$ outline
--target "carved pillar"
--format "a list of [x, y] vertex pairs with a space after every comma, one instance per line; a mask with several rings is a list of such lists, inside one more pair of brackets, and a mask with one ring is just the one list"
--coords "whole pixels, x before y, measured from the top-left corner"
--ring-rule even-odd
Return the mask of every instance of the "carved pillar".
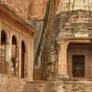
[[59, 78], [64, 78], [62, 77], [67, 78], [68, 77], [67, 70], [67, 43], [65, 42], [60, 42], [59, 45], [60, 46], [59, 53]]

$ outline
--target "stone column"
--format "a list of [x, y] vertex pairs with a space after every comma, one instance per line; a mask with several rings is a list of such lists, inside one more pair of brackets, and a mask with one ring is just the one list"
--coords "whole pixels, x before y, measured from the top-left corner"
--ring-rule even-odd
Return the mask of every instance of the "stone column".
[[59, 78], [68, 78], [67, 69], [67, 43], [65, 42], [60, 42], [59, 45], [60, 46], [59, 53]]
[[11, 53], [12, 55], [11, 50], [12, 46], [11, 48], [12, 44], [12, 34], [10, 29], [9, 36], [10, 34], [9, 43], [9, 75], [11, 75], [11, 67], [12, 63], [10, 62], [12, 62], [11, 57]]
[[33, 66], [34, 62], [34, 38], [32, 37], [30, 37], [30, 39], [28, 43], [29, 43], [28, 46], [28, 64], [27, 71], [28, 69], [27, 79], [28, 81], [32, 81], [33, 79], [33, 68], [34, 64]]

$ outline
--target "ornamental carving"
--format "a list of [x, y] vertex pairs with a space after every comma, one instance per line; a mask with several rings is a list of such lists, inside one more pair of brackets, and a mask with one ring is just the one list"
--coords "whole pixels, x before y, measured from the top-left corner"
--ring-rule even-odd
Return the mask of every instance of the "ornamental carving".
[[90, 17], [88, 12], [82, 10], [78, 10], [76, 11], [71, 13], [70, 16], [69, 20], [68, 21], [72, 23], [88, 23], [90, 21], [91, 17]]
[[[76, 38], [83, 37], [81, 38], [85, 37], [83, 38], [91, 37], [92, 39], [92, 36], [88, 36], [92, 34], [92, 16], [90, 15], [89, 14], [87, 11], [81, 10], [78, 10], [70, 12], [70, 14], [65, 16], [61, 16], [64, 14], [61, 14], [66, 12], [61, 12], [60, 19], [61, 17], [60, 22], [59, 28], [61, 28], [59, 30], [58, 37], [61, 38], [68, 38], [66, 39], [71, 38]], [[60, 27], [61, 25], [63, 27]], [[84, 36], [82, 36], [83, 33]]]
[[76, 28], [75, 31], [77, 33], [88, 33], [89, 32], [87, 26], [84, 24], [82, 24]]

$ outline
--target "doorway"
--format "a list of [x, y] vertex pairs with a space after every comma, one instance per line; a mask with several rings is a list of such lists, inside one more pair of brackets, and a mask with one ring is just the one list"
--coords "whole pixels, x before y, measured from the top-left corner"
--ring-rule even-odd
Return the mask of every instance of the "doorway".
[[21, 43], [21, 77], [24, 78], [25, 76], [25, 44], [23, 40]]
[[72, 62], [73, 66], [72, 64], [73, 68], [73, 72], [72, 70], [73, 74], [73, 77], [84, 77], [85, 75], [85, 56], [83, 55], [73, 55], [72, 58]]

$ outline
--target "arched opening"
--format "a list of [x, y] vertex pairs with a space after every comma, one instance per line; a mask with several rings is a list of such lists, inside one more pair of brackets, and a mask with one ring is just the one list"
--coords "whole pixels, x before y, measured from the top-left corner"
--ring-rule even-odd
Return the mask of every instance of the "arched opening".
[[7, 39], [5, 31], [3, 29], [1, 32], [1, 44], [6, 44], [6, 37]]
[[12, 36], [12, 45], [16, 45], [16, 37], [14, 36]]
[[21, 43], [21, 77], [24, 78], [25, 72], [25, 68], [24, 70], [25, 66], [25, 45], [23, 40]]
[[1, 73], [5, 74], [7, 69], [5, 68], [7, 68], [6, 61], [6, 46], [7, 36], [5, 30], [2, 30], [1, 33], [1, 41], [0, 52], [1, 50], [0, 57], [0, 73]]
[[15, 36], [12, 36], [12, 74], [15, 75], [16, 75], [16, 56], [17, 48], [16, 50], [17, 46], [17, 41]]

